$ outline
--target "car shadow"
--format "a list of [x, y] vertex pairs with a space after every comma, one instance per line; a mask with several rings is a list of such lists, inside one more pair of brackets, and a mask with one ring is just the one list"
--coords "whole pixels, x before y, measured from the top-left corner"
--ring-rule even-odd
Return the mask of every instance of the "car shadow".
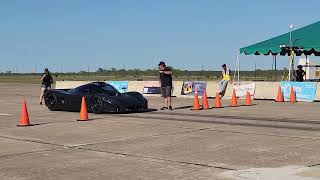
[[152, 108], [149, 109], [141, 111], [135, 111], [121, 112], [115, 112], [103, 113], [106, 114], [134, 114], [141, 113], [145, 113], [157, 111], [159, 110]]

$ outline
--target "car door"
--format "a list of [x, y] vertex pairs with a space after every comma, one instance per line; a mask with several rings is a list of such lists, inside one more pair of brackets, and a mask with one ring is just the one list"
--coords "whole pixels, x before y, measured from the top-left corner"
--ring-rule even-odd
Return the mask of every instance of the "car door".
[[72, 111], [79, 111], [81, 106], [82, 97], [84, 96], [86, 99], [86, 103], [88, 106], [89, 102], [89, 97], [91, 97], [92, 93], [92, 89], [93, 85], [89, 84], [78, 87], [78, 88], [75, 89], [71, 97], [70, 102], [70, 107]]

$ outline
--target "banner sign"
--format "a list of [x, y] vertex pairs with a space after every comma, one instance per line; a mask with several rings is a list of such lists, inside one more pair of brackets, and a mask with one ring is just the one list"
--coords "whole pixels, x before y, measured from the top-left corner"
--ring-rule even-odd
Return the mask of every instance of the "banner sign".
[[158, 81], [144, 81], [144, 85], [143, 94], [161, 94], [161, 89], [160, 82]]
[[293, 87], [295, 91], [297, 101], [309, 102], [313, 102], [315, 100], [316, 96], [317, 86], [317, 82], [290, 82], [282, 81], [280, 84], [284, 97], [285, 101], [289, 101], [290, 99], [291, 86], [292, 87]]
[[124, 93], [128, 91], [128, 81], [107, 81], [107, 83], [115, 87], [119, 92]]
[[238, 82], [240, 83], [235, 83], [233, 84], [236, 92], [236, 96], [240, 98], [245, 98], [248, 91], [250, 94], [250, 96], [254, 96], [255, 92], [256, 84], [254, 83], [244, 83]]
[[200, 95], [201, 97], [205, 90], [206, 89], [207, 83], [206, 81], [184, 81], [182, 86], [181, 95], [194, 95], [195, 91], [197, 91], [199, 95], [199, 97]]

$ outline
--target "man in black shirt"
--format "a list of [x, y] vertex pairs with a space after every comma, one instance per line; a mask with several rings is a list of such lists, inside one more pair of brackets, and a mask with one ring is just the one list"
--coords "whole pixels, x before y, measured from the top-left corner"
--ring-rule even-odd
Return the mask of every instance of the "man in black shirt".
[[164, 106], [160, 109], [163, 110], [167, 109], [172, 110], [171, 102], [172, 84], [172, 72], [170, 68], [166, 66], [165, 62], [161, 61], [159, 64], [160, 81], [161, 85], [161, 92], [162, 96], [165, 100], [164, 102]]
[[51, 84], [53, 83], [53, 79], [50, 73], [49, 72], [48, 68], [46, 68], [45, 67], [44, 72], [41, 77], [42, 84], [41, 85], [40, 103], [40, 105], [42, 105], [42, 101], [44, 93], [46, 90], [50, 90], [51, 88]]
[[301, 82], [303, 82], [304, 81], [305, 71], [303, 70], [301, 65], [298, 65], [297, 68], [299, 69], [296, 70], [295, 75], [296, 81]]

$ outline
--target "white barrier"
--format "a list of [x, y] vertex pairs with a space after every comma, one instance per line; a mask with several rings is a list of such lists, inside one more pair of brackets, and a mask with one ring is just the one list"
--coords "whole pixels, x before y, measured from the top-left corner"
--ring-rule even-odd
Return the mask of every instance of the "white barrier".
[[[279, 82], [268, 82], [260, 81], [256, 82], [255, 81], [256, 86], [254, 98], [257, 99], [274, 99], [277, 95], [278, 88], [280, 84]], [[82, 85], [93, 81], [56, 81], [56, 86], [55, 84], [56, 89], [68, 89], [76, 87], [80, 85]], [[144, 86], [144, 82], [142, 81], [129, 81], [128, 84], [128, 91], [136, 91], [142, 93], [143, 91]], [[207, 81], [207, 88], [208, 96], [211, 97], [215, 97], [216, 93], [217, 86], [217, 82], [215, 81]], [[190, 96], [181, 95], [181, 90], [183, 82], [184, 81], [175, 81], [174, 80], [173, 85], [174, 83], [173, 96], [182, 97], [192, 97]], [[228, 99], [231, 98], [233, 86], [230, 82], [227, 89], [224, 98]], [[320, 83], [318, 83], [317, 86], [316, 100], [319, 101], [320, 99]], [[159, 95], [147, 95], [150, 96], [161, 96]]]

